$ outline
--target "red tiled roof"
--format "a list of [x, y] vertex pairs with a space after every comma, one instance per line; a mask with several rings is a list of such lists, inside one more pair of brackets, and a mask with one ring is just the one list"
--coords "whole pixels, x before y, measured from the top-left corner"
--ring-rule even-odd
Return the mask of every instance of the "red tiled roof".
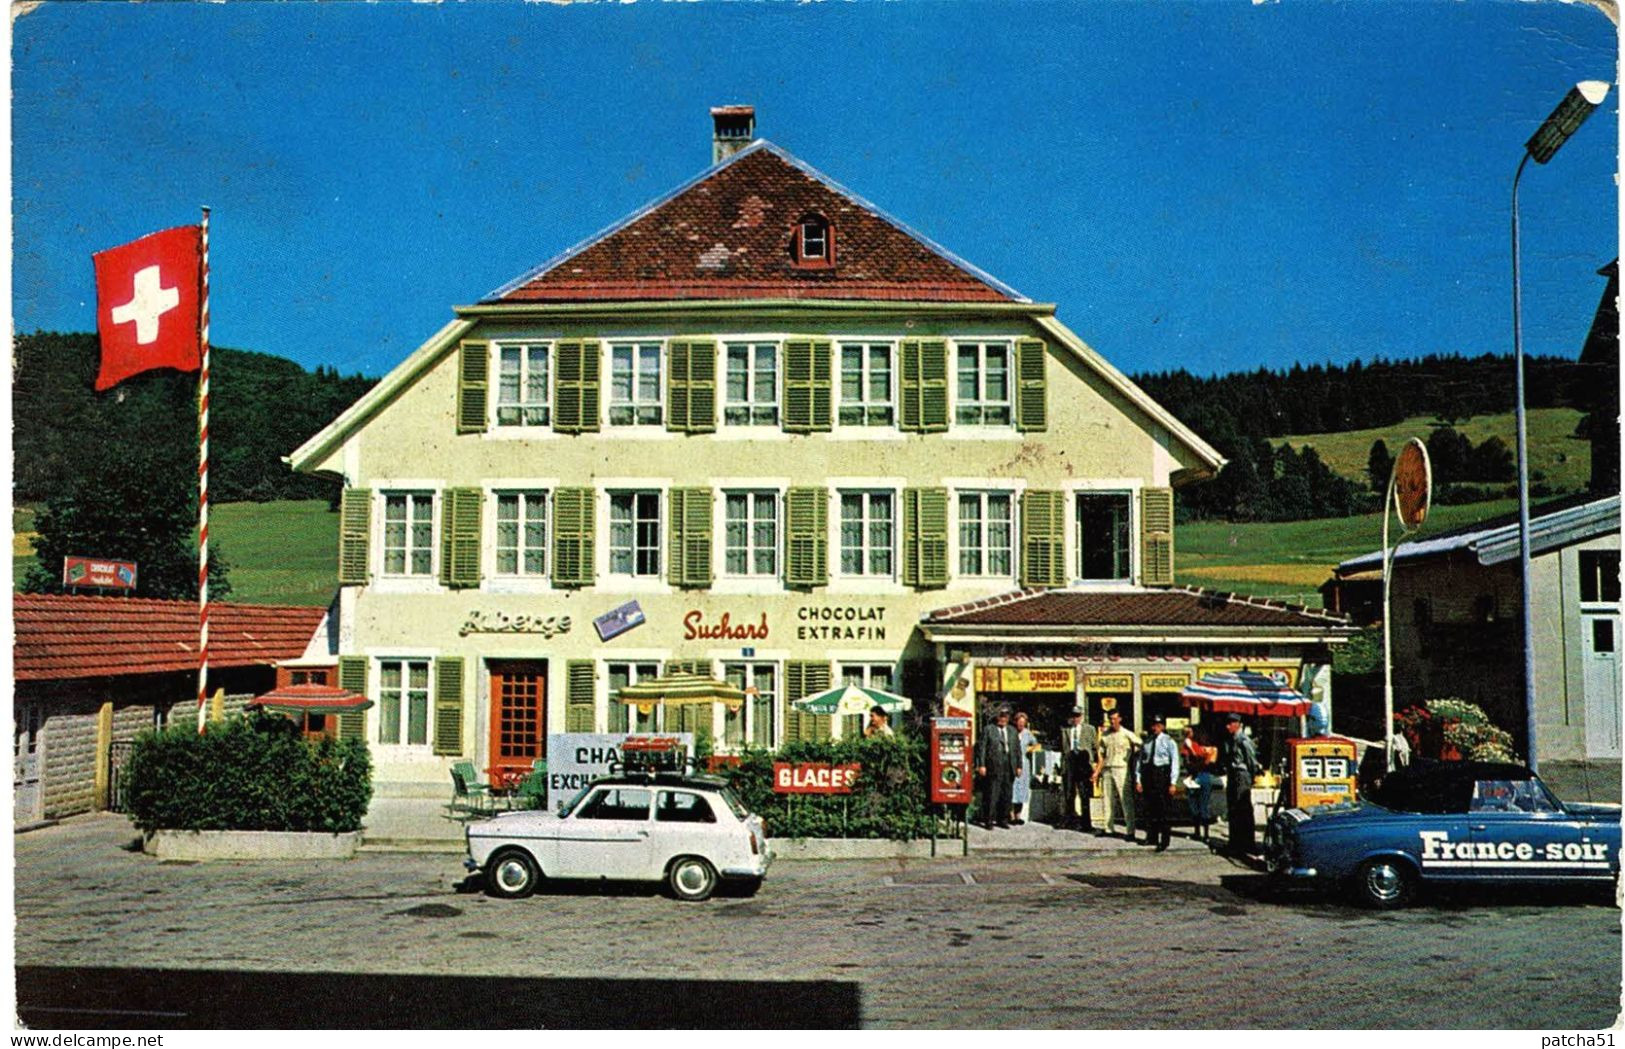
[[[198, 608], [194, 602], [126, 598], [14, 594], [15, 660], [14, 676], [18, 680], [48, 680], [197, 670]], [[210, 666], [224, 668], [266, 665], [302, 656], [325, 613], [324, 608], [221, 604], [210, 607]]]
[[1270, 600], [1195, 588], [1178, 588], [1150, 591], [1071, 591], [1028, 588], [930, 612], [923, 620], [928, 625], [1135, 627], [1349, 627], [1347, 618], [1336, 614]]
[[[1015, 293], [930, 244], [764, 141], [756, 143], [698, 180], [564, 257], [492, 294], [486, 303], [709, 299], [811, 298], [853, 300], [992, 302], [1023, 301]], [[833, 226], [834, 267], [802, 270], [793, 264], [790, 248], [793, 226], [810, 211], [820, 214]]]

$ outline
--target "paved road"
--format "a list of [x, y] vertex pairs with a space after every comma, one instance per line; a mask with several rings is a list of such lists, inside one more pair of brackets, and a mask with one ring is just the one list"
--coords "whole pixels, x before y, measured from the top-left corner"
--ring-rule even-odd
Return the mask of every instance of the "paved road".
[[[449, 855], [365, 854], [348, 863], [163, 864], [130, 849], [134, 834], [121, 818], [99, 815], [16, 838], [18, 966], [100, 966], [465, 977], [595, 978], [602, 1026], [620, 1023], [613, 981], [680, 976], [734, 980], [740, 1005], [706, 1014], [717, 1027], [762, 1018], [784, 991], [762, 981], [814, 982], [829, 989], [829, 1025], [997, 1027], [1178, 1027], [1197, 1016], [1234, 1027], [1595, 1028], [1612, 1023], [1620, 1006], [1620, 914], [1606, 894], [1531, 900], [1527, 893], [1437, 898], [1400, 914], [1378, 914], [1308, 897], [1275, 895], [1262, 875], [1206, 853], [779, 863], [758, 896], [685, 906], [639, 888], [562, 888], [522, 901], [496, 901], [463, 887], [458, 859]], [[403, 1001], [400, 1022], [423, 1025], [434, 996]], [[319, 1022], [305, 999], [288, 1025]], [[784, 1020], [808, 1023], [806, 995]], [[621, 991], [646, 1002], [651, 984], [638, 983]], [[354, 984], [356, 995], [382, 994], [374, 982]]]

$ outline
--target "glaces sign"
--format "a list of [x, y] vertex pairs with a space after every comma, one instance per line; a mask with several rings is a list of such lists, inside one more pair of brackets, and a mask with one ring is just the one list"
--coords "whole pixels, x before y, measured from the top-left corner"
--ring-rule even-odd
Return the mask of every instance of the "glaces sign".
[[797, 763], [775, 762], [773, 766], [773, 788], [775, 793], [818, 794], [850, 794], [862, 764], [856, 763], [837, 765], [825, 763]]

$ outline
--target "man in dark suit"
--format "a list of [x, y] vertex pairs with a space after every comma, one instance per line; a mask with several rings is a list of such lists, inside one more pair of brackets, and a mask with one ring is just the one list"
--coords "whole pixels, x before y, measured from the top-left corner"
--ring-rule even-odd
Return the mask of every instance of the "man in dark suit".
[[1063, 786], [1058, 827], [1079, 827], [1087, 833], [1093, 830], [1091, 810], [1093, 758], [1096, 742], [1096, 734], [1093, 727], [1084, 722], [1084, 709], [1080, 706], [1073, 708], [1067, 727], [1062, 734], [1062, 768]]
[[985, 728], [977, 743], [976, 774], [982, 781], [983, 798], [982, 827], [990, 829], [994, 826], [1009, 828], [1013, 782], [1022, 764], [1018, 732], [1010, 723], [1009, 707], [1001, 707], [996, 711], [994, 724]]
[[1142, 745], [1140, 758], [1136, 767], [1136, 792], [1143, 800], [1147, 832], [1146, 845], [1154, 845], [1159, 852], [1167, 849], [1171, 838], [1168, 807], [1179, 773], [1178, 747], [1165, 732], [1164, 717], [1157, 715], [1151, 719], [1149, 738]]

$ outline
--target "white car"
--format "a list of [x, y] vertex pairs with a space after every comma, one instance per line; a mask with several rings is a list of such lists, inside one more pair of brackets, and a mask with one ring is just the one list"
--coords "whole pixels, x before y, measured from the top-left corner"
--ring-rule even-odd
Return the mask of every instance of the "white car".
[[722, 780], [702, 776], [633, 773], [598, 778], [556, 811], [517, 811], [469, 824], [465, 831], [468, 855], [463, 865], [471, 872], [483, 872], [487, 892], [501, 898], [518, 898], [531, 894], [543, 878], [642, 881], [664, 881], [675, 898], [690, 901], [707, 900], [722, 882], [746, 896], [759, 889], [771, 859], [762, 820], [745, 808]]

